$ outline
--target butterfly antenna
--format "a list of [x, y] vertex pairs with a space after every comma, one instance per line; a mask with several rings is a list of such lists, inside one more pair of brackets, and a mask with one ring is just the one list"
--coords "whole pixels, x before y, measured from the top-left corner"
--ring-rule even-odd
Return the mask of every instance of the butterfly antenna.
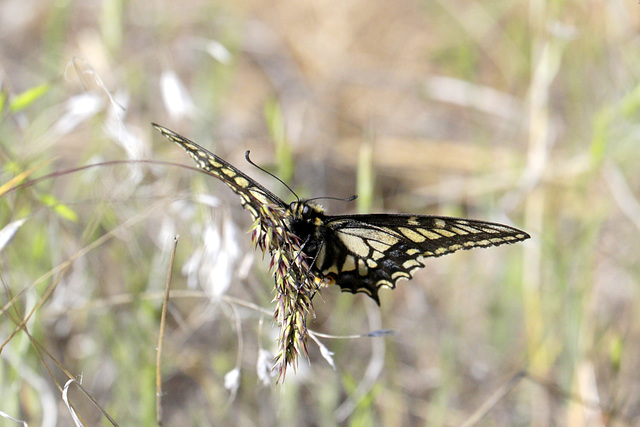
[[340, 201], [349, 202], [354, 201], [359, 196], [355, 195], [352, 196], [348, 198], [341, 198], [324, 196], [322, 197], [317, 197], [309, 199], [306, 201], [311, 201], [323, 199], [328, 200], [336, 200]]
[[246, 150], [245, 157], [248, 162], [253, 166], [257, 168], [261, 171], [273, 177], [274, 178], [286, 187], [296, 198], [299, 203], [300, 199], [298, 195], [293, 191], [289, 185], [288, 185], [282, 180], [274, 174], [268, 171], [254, 163], [250, 158], [250, 150]]

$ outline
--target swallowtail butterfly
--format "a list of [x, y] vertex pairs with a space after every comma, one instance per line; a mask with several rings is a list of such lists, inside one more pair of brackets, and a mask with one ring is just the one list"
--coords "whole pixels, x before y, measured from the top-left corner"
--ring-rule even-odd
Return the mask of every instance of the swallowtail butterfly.
[[423, 258], [441, 256], [460, 250], [519, 242], [531, 237], [525, 232], [503, 224], [468, 219], [430, 215], [384, 214], [326, 215], [320, 205], [309, 201], [299, 200], [288, 204], [264, 187], [224, 160], [186, 138], [157, 124], [153, 124], [163, 135], [186, 150], [199, 167], [218, 178], [240, 196], [243, 207], [248, 210], [254, 220], [260, 219], [262, 205], [269, 204], [279, 207], [284, 214], [281, 222], [302, 242], [301, 248], [311, 261], [311, 274], [325, 282], [338, 284], [343, 291], [365, 293], [379, 304], [379, 289], [383, 287], [394, 288], [399, 279], [410, 279], [415, 271], [424, 266]]

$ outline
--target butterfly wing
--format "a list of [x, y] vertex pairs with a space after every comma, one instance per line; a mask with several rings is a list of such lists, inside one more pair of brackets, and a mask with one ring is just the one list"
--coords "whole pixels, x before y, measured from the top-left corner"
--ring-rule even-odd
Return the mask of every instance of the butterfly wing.
[[239, 195], [241, 199], [242, 206], [250, 212], [254, 220], [260, 218], [260, 207], [266, 204], [274, 204], [278, 206], [285, 207], [285, 203], [274, 194], [232, 165], [194, 142], [158, 124], [153, 123], [151, 124], [166, 137], [180, 146], [195, 160], [198, 166], [223, 182]]
[[394, 288], [399, 278], [410, 279], [415, 271], [424, 266], [422, 258], [442, 256], [459, 250], [500, 245], [525, 240], [530, 237], [527, 233], [512, 227], [496, 223], [449, 217], [405, 215], [376, 214], [372, 215], [354, 215], [326, 217], [323, 232], [324, 240], [317, 257], [315, 265], [321, 276], [329, 278], [346, 291], [353, 293], [360, 292], [366, 293], [379, 304], [378, 290], [382, 287]]
[[[314, 217], [321, 221], [308, 224], [313, 231], [305, 230], [307, 249], [315, 254], [314, 272], [319, 276], [333, 281], [341, 287], [343, 291], [366, 293], [379, 304], [378, 290], [383, 286], [394, 288], [400, 278], [410, 279], [417, 268], [424, 267], [423, 258], [441, 256], [458, 250], [492, 246], [521, 241], [530, 238], [528, 234], [515, 228], [500, 224], [452, 217], [380, 214], [366, 215], [326, 216], [321, 214]], [[262, 219], [263, 205], [274, 205], [286, 209], [285, 203], [278, 197], [230, 164], [192, 141], [160, 125], [153, 124], [163, 135], [185, 149], [201, 168], [222, 181], [241, 197], [241, 203], [252, 215], [254, 219]]]

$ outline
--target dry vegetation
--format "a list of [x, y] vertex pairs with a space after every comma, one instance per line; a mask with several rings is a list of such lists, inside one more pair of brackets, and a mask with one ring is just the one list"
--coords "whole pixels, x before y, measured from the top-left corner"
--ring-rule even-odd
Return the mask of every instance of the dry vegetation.
[[[163, 298], [174, 235], [179, 236], [164, 335], [161, 371], [163, 425], [313, 425], [496, 425], [575, 426], [626, 425], [640, 422], [640, 386], [640, 127], [640, 6], [634, 1], [433, 2], [408, 0], [169, 2], [3, 0], [0, 4], [0, 274], [3, 308], [0, 323], [0, 411], [32, 425], [72, 425], [60, 388], [73, 377], [119, 425], [156, 425], [156, 356]], [[428, 261], [426, 268], [393, 291], [383, 291], [380, 310], [368, 297], [326, 289], [314, 301], [317, 316], [307, 325], [319, 335], [309, 345], [309, 358], [278, 387], [266, 369], [275, 349], [271, 282], [264, 261], [249, 248], [249, 217], [226, 186], [191, 169], [191, 160], [179, 149], [152, 131], [154, 120], [212, 149], [287, 199], [291, 197], [278, 183], [246, 164], [242, 155], [249, 148], [253, 160], [280, 175], [304, 197], [361, 195], [358, 205], [327, 201], [329, 212], [376, 211], [444, 214], [505, 222], [531, 232], [533, 239], [518, 245], [459, 253]], [[74, 383], [67, 397], [86, 425], [111, 425]], [[392, 335], [365, 337], [377, 330], [394, 330]]]

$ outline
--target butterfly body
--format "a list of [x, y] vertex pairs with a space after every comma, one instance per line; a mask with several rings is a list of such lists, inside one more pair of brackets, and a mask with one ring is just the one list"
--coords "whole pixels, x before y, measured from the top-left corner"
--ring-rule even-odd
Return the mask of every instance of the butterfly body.
[[185, 149], [201, 168], [220, 179], [241, 197], [241, 202], [256, 221], [262, 219], [262, 205], [275, 205], [282, 214], [281, 222], [300, 242], [300, 248], [310, 261], [310, 274], [323, 281], [339, 285], [343, 291], [354, 293], [366, 293], [379, 304], [378, 290], [383, 287], [394, 288], [398, 280], [411, 278], [416, 269], [424, 267], [424, 258], [442, 256], [459, 250], [500, 245], [525, 240], [531, 237], [525, 232], [503, 224], [460, 218], [425, 215], [393, 214], [326, 215], [321, 205], [308, 201], [296, 201], [288, 205], [267, 189], [230, 164], [197, 144], [178, 134], [161, 126], [153, 124], [162, 134]]

